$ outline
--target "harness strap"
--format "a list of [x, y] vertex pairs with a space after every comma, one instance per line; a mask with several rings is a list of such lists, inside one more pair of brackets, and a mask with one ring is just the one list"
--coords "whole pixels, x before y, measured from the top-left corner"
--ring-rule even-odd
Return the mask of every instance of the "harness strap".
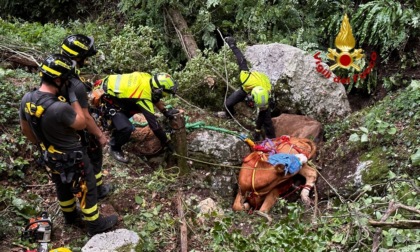
[[29, 123], [31, 130], [34, 132], [37, 139], [40, 142], [46, 147], [50, 145], [42, 131], [40, 124], [41, 124], [41, 119], [46, 110], [55, 102], [59, 101], [57, 97], [46, 95], [39, 97], [34, 103], [33, 97], [35, 90], [30, 93], [30, 102], [25, 103], [25, 115], [26, 119]]

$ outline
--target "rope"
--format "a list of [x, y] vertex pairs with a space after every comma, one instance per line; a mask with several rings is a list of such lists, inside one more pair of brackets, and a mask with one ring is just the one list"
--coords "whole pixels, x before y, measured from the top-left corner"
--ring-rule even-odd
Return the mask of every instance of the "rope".
[[189, 160], [205, 164], [216, 166], [231, 168], [238, 169], [261, 170], [271, 170], [275, 169], [274, 167], [266, 168], [251, 168], [238, 166], [226, 165], [216, 163], [212, 163], [196, 159], [188, 157], [175, 153], [171, 154], [174, 156], [175, 156]]
[[325, 179], [316, 167], [317, 167], [312, 161], [308, 161], [308, 166], [315, 170], [318, 174], [330, 187], [335, 193], [338, 197], [341, 202], [341, 203], [345, 203], [344, 199], [332, 185]]
[[186, 123], [186, 129], [207, 129], [220, 132], [225, 133], [236, 136], [242, 139], [240, 134], [234, 131], [233, 131], [218, 127], [205, 125], [205, 123], [201, 121], [193, 123]]

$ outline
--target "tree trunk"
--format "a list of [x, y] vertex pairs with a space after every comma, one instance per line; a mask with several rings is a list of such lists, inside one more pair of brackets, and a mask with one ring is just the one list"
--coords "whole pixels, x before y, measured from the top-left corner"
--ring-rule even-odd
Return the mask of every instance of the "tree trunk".
[[197, 44], [195, 40], [193, 35], [190, 33], [187, 22], [185, 20], [180, 11], [169, 7], [170, 8], [166, 9], [168, 15], [171, 22], [174, 27], [178, 37], [185, 52], [189, 60], [195, 57], [196, 55], [196, 50], [198, 50]]

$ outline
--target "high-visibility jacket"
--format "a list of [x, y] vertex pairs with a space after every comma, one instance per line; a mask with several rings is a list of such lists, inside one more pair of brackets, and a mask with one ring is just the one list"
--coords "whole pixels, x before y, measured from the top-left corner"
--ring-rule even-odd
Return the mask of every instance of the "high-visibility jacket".
[[271, 90], [271, 84], [269, 79], [267, 75], [263, 73], [255, 71], [241, 71], [240, 74], [240, 80], [242, 84], [242, 87], [245, 92], [250, 93], [254, 87], [259, 86], [260, 86], [266, 89], [270, 92]]
[[154, 113], [154, 107], [152, 101], [152, 89], [150, 81], [152, 77], [149, 73], [141, 72], [134, 72], [128, 74], [110, 75], [104, 79], [103, 85], [107, 85], [104, 89], [106, 93], [119, 99], [135, 99], [137, 100], [136, 104], [142, 107], [152, 113]]

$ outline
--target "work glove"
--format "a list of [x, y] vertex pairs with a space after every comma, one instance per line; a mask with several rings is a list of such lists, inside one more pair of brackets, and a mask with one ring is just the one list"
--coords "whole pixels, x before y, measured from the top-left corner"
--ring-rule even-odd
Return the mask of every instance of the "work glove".
[[169, 152], [171, 154], [175, 153], [175, 148], [171, 140], [168, 140], [165, 145], [165, 150]]
[[261, 130], [257, 129], [256, 128], [253, 134], [253, 138], [255, 142], [258, 141], [264, 140], [262, 138]]
[[179, 110], [177, 109], [170, 109], [166, 110], [166, 109], [161, 113], [163, 113], [165, 117], [171, 120], [174, 119], [174, 115], [179, 113]]
[[227, 43], [229, 47], [233, 47], [236, 46], [236, 40], [232, 37], [228, 36], [230, 37], [226, 37], [225, 40], [226, 44]]
[[78, 101], [77, 97], [75, 93], [75, 85], [70, 82], [69, 82], [67, 87], [68, 91], [69, 102], [72, 104], [73, 103], [77, 101]]

